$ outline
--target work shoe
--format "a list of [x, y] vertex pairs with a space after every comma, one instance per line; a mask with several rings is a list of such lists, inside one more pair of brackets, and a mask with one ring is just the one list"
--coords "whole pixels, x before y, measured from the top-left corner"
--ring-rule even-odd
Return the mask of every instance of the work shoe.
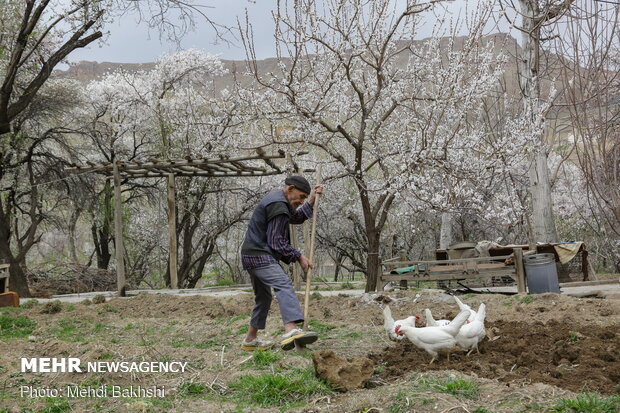
[[308, 332], [301, 330], [303, 329], [296, 328], [282, 335], [282, 338], [279, 344], [283, 350], [288, 351], [295, 347], [295, 342], [302, 346], [315, 342], [318, 338], [317, 333], [313, 332]]
[[260, 339], [256, 337], [253, 341], [248, 342], [244, 340], [241, 345], [241, 349], [245, 351], [253, 351], [257, 350], [262, 351], [270, 349], [273, 347], [274, 343], [270, 341]]

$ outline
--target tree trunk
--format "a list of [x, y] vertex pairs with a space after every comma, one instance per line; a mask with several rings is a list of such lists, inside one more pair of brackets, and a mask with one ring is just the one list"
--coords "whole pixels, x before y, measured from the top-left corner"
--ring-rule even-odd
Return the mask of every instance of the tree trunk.
[[375, 292], [379, 274], [379, 267], [380, 263], [379, 256], [379, 252], [380, 242], [379, 244], [380, 233], [375, 231], [370, 231], [368, 234], [368, 244], [367, 267], [367, 281], [365, 289], [365, 293]]
[[10, 265], [9, 270], [9, 288], [10, 290], [18, 293], [20, 297], [31, 297], [26, 276], [20, 262], [16, 261], [11, 252], [10, 247], [4, 239], [0, 239], [0, 260], [4, 263]]
[[[529, 122], [539, 122], [536, 118], [539, 110], [538, 106], [540, 101], [540, 29], [545, 17], [541, 15], [538, 0], [519, 0], [522, 19], [523, 56], [519, 60], [519, 82], [524, 99], [524, 113], [530, 117]], [[557, 236], [552, 208], [551, 187], [549, 176], [545, 139], [545, 133], [541, 132], [540, 136], [533, 136], [534, 147], [530, 153], [530, 165], [528, 173], [530, 183], [531, 211], [531, 233], [534, 242], [557, 242]]]
[[532, 203], [532, 233], [535, 242], [551, 243], [558, 242], [552, 207], [551, 188], [546, 153], [538, 152], [533, 157], [529, 171], [530, 190]]
[[452, 214], [448, 212], [443, 212], [441, 215], [441, 224], [440, 233], [439, 248], [447, 251], [449, 247], [452, 243]]

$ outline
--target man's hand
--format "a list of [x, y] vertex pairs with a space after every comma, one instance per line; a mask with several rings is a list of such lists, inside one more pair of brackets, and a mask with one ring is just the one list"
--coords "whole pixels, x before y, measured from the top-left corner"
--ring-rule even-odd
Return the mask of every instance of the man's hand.
[[300, 265], [304, 274], [303, 278], [304, 278], [305, 281], [305, 276], [307, 273], [309, 269], [314, 268], [314, 265], [310, 262], [308, 258], [303, 255], [301, 255], [298, 260], [298, 262]]
[[313, 189], [312, 189], [307, 201], [312, 207], [314, 206], [315, 198], [316, 198], [316, 194], [322, 194], [324, 189], [324, 185], [322, 184], [316, 184]]

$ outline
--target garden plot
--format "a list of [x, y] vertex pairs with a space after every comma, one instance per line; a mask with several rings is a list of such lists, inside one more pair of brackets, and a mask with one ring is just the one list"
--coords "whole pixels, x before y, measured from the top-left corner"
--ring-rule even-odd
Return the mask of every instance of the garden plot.
[[[431, 365], [429, 355], [408, 343], [389, 342], [383, 330], [382, 306], [388, 300], [395, 318], [413, 314], [423, 315], [426, 307], [438, 318], [450, 318], [459, 311], [451, 297], [441, 293], [411, 290], [387, 295], [325, 296], [313, 292], [310, 304], [310, 327], [322, 337], [309, 350], [332, 350], [342, 357], [367, 357], [375, 363], [375, 373], [366, 387], [341, 394], [314, 376], [311, 353], [284, 352], [278, 349], [255, 354], [240, 351], [239, 344], [245, 334], [253, 301], [251, 293], [225, 297], [183, 296], [146, 294], [128, 298], [116, 298], [103, 302], [31, 304], [28, 308], [4, 309], [0, 312], [0, 412], [124, 411], [201, 412], [221, 411], [404, 412], [467, 411], [471, 412], [562, 411], [562, 406], [580, 406], [588, 411], [616, 412], [620, 406], [620, 337], [620, 299], [577, 298], [553, 294], [522, 296], [486, 295], [465, 295], [462, 300], [476, 309], [481, 300], [487, 304], [487, 338], [480, 345], [481, 354], [454, 352], [449, 362], [444, 356]], [[83, 363], [185, 362], [188, 368], [182, 372], [105, 372], [37, 373], [21, 371], [21, 357], [78, 357]], [[107, 397], [31, 397], [19, 395], [22, 386], [35, 389], [76, 387], [90, 389], [107, 389]], [[123, 389], [165, 389], [164, 397], [111, 397], [113, 386]], [[275, 340], [281, 334], [278, 309], [275, 301], [264, 336]]]

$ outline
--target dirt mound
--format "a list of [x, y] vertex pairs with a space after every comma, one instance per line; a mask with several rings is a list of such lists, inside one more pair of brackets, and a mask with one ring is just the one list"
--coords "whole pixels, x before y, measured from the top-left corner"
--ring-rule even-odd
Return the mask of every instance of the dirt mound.
[[346, 391], [361, 388], [370, 380], [374, 371], [374, 363], [369, 359], [360, 357], [354, 358], [349, 361], [339, 356], [333, 350], [325, 350], [321, 351], [316, 351], [312, 353], [312, 358], [316, 374], [320, 377], [328, 382], [332, 387], [341, 391]]
[[481, 354], [472, 353], [469, 357], [460, 351], [453, 352], [449, 362], [445, 356], [429, 365], [430, 355], [407, 342], [386, 348], [380, 353], [371, 354], [369, 358], [386, 367], [381, 374], [384, 379], [389, 379], [414, 370], [421, 371], [453, 369], [506, 383], [533, 382], [549, 384], [575, 392], [599, 392], [603, 394], [611, 394], [620, 392], [620, 337], [613, 328], [587, 325], [582, 326], [555, 321], [544, 324], [540, 322], [530, 324], [523, 322], [500, 322], [487, 323], [487, 329], [493, 331], [496, 335], [494, 340], [485, 339], [480, 345]]
[[177, 318], [200, 317], [204, 319], [216, 319], [233, 317], [249, 313], [253, 306], [253, 297], [248, 294], [223, 298], [219, 297], [199, 296], [192, 295], [184, 296], [177, 296], [166, 294], [157, 294], [143, 293], [129, 299], [123, 298], [110, 299], [109, 304], [115, 307], [121, 314], [146, 318]]

